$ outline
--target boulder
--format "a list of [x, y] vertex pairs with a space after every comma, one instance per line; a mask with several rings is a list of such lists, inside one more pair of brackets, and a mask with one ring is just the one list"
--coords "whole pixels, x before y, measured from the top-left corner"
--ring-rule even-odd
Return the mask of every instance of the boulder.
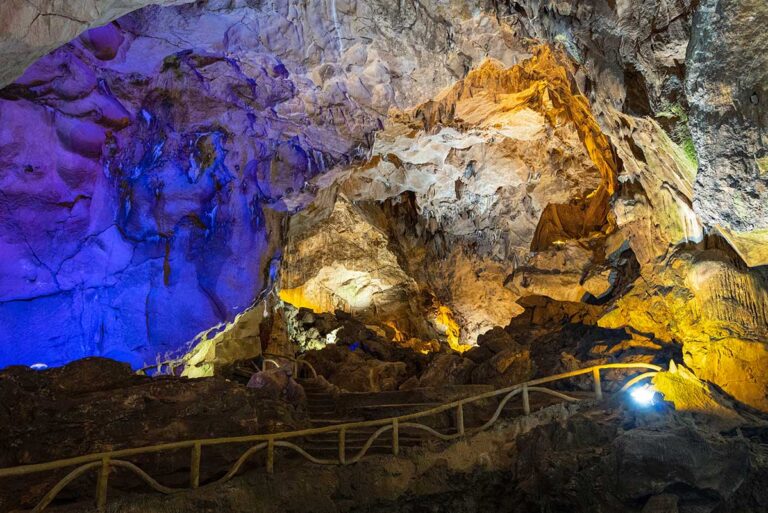
[[259, 396], [275, 400], [281, 400], [293, 405], [303, 405], [306, 401], [306, 396], [302, 386], [295, 381], [290, 370], [279, 368], [261, 371], [254, 374], [247, 383], [247, 387], [259, 391]]
[[533, 377], [535, 371], [535, 367], [531, 359], [531, 354], [530, 350], [521, 348], [517, 349], [512, 348], [504, 350], [496, 354], [489, 360], [479, 365], [472, 371], [471, 378], [472, 383], [477, 384], [490, 384], [499, 387], [509, 386], [527, 381]]
[[305, 356], [306, 360], [313, 365], [317, 372], [329, 382], [344, 391], [351, 392], [372, 392], [396, 390], [409, 376], [407, 363], [400, 361], [383, 361], [366, 354], [359, 345], [355, 346], [342, 346], [332, 345], [318, 351], [308, 351]]
[[418, 379], [418, 387], [443, 387], [447, 385], [462, 385], [470, 383], [472, 375], [475, 365], [473, 361], [456, 354], [438, 354], [433, 359]]

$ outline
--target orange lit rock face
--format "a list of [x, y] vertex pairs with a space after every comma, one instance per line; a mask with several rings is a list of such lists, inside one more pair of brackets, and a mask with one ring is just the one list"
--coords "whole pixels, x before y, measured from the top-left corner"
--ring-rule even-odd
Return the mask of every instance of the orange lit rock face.
[[[567, 59], [544, 46], [520, 65], [507, 69], [491, 59], [433, 100], [407, 111], [393, 111], [383, 130], [377, 134], [370, 160], [364, 165], [337, 173], [335, 182], [340, 194], [324, 193], [309, 210], [291, 221], [281, 280], [281, 297], [288, 302], [325, 311], [342, 310], [353, 312], [371, 321], [395, 322], [410, 337], [429, 338], [434, 332], [457, 347], [459, 342], [473, 342], [479, 333], [503, 324], [523, 310], [515, 301], [526, 294], [546, 294], [577, 301], [589, 294], [602, 295], [611, 289], [612, 276], [609, 267], [595, 271], [588, 281], [582, 279], [595, 258], [594, 252], [614, 228], [607, 203], [616, 186], [617, 163], [607, 137], [602, 134], [573, 83]], [[433, 297], [454, 316], [462, 332], [440, 320]]]
[[[573, 81], [571, 62], [565, 55], [556, 53], [548, 46], [536, 48], [534, 56], [520, 65], [507, 69], [488, 59], [476, 70], [471, 71], [465, 79], [440, 95], [436, 99], [417, 108], [411, 113], [410, 120], [423, 122], [425, 130], [435, 126], [455, 126], [465, 128], [496, 129], [501, 136], [515, 136], [521, 129], [532, 132], [536, 125], [531, 119], [525, 126], [520, 121], [520, 111], [530, 110], [542, 116], [553, 131], [565, 128], [575, 131], [592, 164], [599, 173], [599, 184], [581, 183], [563, 203], [550, 202], [545, 208], [540, 217], [533, 243], [532, 250], [545, 249], [557, 241], [582, 238], [604, 230], [609, 221], [609, 199], [615, 190], [618, 164], [609, 140], [602, 132], [591, 112], [586, 98], [579, 93]], [[584, 173], [580, 178], [589, 180], [588, 174]]]
[[496, 326], [504, 326], [523, 310], [518, 299], [543, 295], [557, 301], [598, 303], [598, 326], [641, 334], [651, 348], [681, 347], [683, 362], [700, 378], [711, 382], [739, 401], [768, 411], [765, 342], [768, 338], [768, 284], [763, 271], [745, 265], [761, 261], [761, 241], [728, 234], [707, 236], [691, 205], [696, 165], [653, 121], [618, 113], [599, 99], [600, 126], [572, 81], [573, 68], [568, 59], [544, 46], [519, 65], [508, 69], [491, 59], [430, 101], [405, 111], [392, 110], [384, 128], [378, 132], [368, 162], [324, 176], [318, 184], [325, 189], [310, 208], [291, 219], [281, 276], [281, 298], [286, 302], [324, 312], [342, 310], [386, 334], [394, 343], [425, 353], [439, 349], [438, 340], [455, 349], [475, 342], [478, 335]]
[[702, 249], [697, 250], [683, 250], [654, 267], [655, 272], [650, 281], [638, 280], [633, 289], [616, 302], [616, 307], [599, 321], [601, 325], [607, 327], [629, 326], [641, 332], [652, 333], [660, 340], [681, 342], [684, 362], [700, 378], [714, 383], [734, 398], [749, 405], [768, 411], [768, 366], [768, 321], [768, 296], [766, 279], [759, 272], [746, 268], [733, 253], [720, 249]]

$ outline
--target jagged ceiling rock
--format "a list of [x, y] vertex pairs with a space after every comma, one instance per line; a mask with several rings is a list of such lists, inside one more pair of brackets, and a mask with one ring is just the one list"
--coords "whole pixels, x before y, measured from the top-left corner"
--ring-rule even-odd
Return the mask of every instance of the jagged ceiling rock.
[[[318, 1], [299, 5], [288, 3], [281, 7], [285, 22], [274, 25], [277, 34], [287, 34], [286, 29], [308, 12], [313, 24], [324, 18], [335, 25], [314, 48], [326, 50], [329, 42], [346, 55], [336, 63], [351, 72], [362, 65], [366, 71], [345, 84], [348, 93], [378, 98], [372, 102], [386, 111], [386, 102], [404, 91], [418, 91], [438, 75], [421, 66], [393, 67], [381, 62], [373, 65], [366, 55], [371, 38], [361, 44], [359, 36], [369, 37], [373, 28], [366, 20], [382, 19], [378, 29], [399, 17], [415, 19], [409, 27], [437, 46], [426, 51], [437, 55], [450, 76], [459, 78], [477, 58], [479, 47], [493, 55], [517, 33], [563, 43], [574, 58], [585, 65], [580, 73], [583, 89], [590, 92], [590, 99], [609, 98], [613, 106], [636, 115], [656, 114], [672, 124], [676, 140], [694, 152], [686, 111], [691, 107], [693, 132], [702, 167], [696, 186], [696, 207], [706, 224], [744, 231], [765, 227], [766, 215], [762, 213], [766, 144], [759, 128], [766, 125], [760, 99], [766, 96], [764, 88], [766, 64], [762, 49], [766, 36], [758, 29], [768, 16], [764, 2], [671, 0], [554, 2], [550, 0], [524, 0], [517, 2], [481, 2], [472, 13], [466, 6], [370, 3]], [[189, 0], [127, 1], [94, 0], [65, 4], [48, 1], [11, 0], [0, 6], [0, 49], [7, 59], [0, 73], [0, 85], [6, 85], [36, 59], [90, 27], [101, 25], [145, 4], [183, 4]], [[220, 13], [246, 7], [265, 12], [269, 8], [242, 1], [209, 1], [207, 7]], [[469, 14], [492, 13], [501, 23], [503, 38], [493, 38], [490, 19], [468, 22]], [[310, 47], [301, 22], [294, 41], [285, 36], [286, 43], [296, 43], [296, 49]], [[375, 82], [384, 73], [396, 80], [414, 78], [407, 88]], [[724, 193], [734, 207], [722, 212], [712, 207]], [[714, 55], [723, 47], [745, 48], [724, 59]], [[110, 36], [96, 33], [83, 39], [98, 41]], [[396, 54], [395, 44], [379, 55]], [[728, 182], [730, 175], [743, 178], [735, 185]], [[471, 46], [461, 43], [473, 30]], [[232, 33], [236, 40], [243, 36], [237, 27]], [[324, 76], [333, 66], [315, 71]]]
[[83, 0], [63, 2], [54, 0], [6, 0], [0, 6], [0, 53], [3, 57], [3, 64], [0, 68], [0, 87], [7, 85], [21, 75], [26, 68], [36, 60], [61, 45], [70, 41], [89, 28], [102, 26], [123, 15], [147, 5], [175, 5], [192, 2], [194, 0]]
[[[525, 54], [513, 32], [489, 12], [453, 5], [394, 4], [388, 1], [255, 4], [249, 1], [212, 1], [202, 4], [145, 8], [103, 27], [92, 29], [42, 59], [0, 93], [0, 246], [5, 257], [0, 267], [0, 322], [6, 331], [27, 341], [21, 348], [1, 344], [1, 363], [58, 364], [87, 355], [108, 355], [140, 364], [185, 350], [195, 334], [236, 317], [270, 287], [281, 243], [281, 218], [312, 200], [314, 190], [306, 187], [307, 180], [335, 164], [349, 162], [362, 153], [391, 105], [408, 105], [431, 96], [489, 53], [508, 63]], [[118, 14], [86, 3], [79, 12], [60, 11], [87, 19]], [[59, 8], [45, 2], [39, 9]]]
[[[608, 138], [600, 131], [584, 99], [574, 87], [568, 58], [542, 46], [531, 58], [509, 69], [491, 59], [430, 101], [403, 112], [393, 111], [383, 130], [377, 133], [368, 163], [336, 174], [341, 196], [324, 195], [313, 207], [291, 220], [281, 281], [281, 295], [287, 301], [328, 311], [354, 306], [348, 298], [343, 304], [327, 299], [370, 289], [378, 279], [378, 304], [366, 300], [367, 318], [393, 322], [410, 336], [425, 337], [425, 332], [414, 328], [414, 319], [423, 314], [416, 305], [427, 303], [433, 296], [459, 319], [462, 341], [473, 344], [479, 333], [503, 324], [523, 309], [515, 301], [523, 295], [542, 294], [576, 302], [593, 293], [599, 298], [611, 290], [613, 280], [610, 268], [593, 269], [594, 250], [615, 227], [607, 203], [616, 186], [617, 163]], [[373, 213], [368, 218], [330, 216], [331, 223], [309, 228], [303, 219], [324, 218], [323, 211], [346, 212], [351, 208], [347, 198]], [[383, 294], [382, 283], [387, 282], [387, 290], [404, 283], [399, 294]], [[390, 281], [388, 269], [397, 269], [397, 279]], [[369, 277], [363, 282], [351, 275], [352, 271]]]
[[583, 84], [591, 99], [604, 98], [615, 108], [636, 115], [646, 115], [667, 110], [670, 104], [685, 103], [684, 87], [686, 51], [691, 31], [691, 20], [697, 5], [696, 0], [575, 0], [566, 2], [553, 0], [521, 0], [507, 3], [515, 13], [519, 24], [525, 27], [532, 36], [563, 44], [575, 60], [584, 66], [583, 72], [589, 80]]

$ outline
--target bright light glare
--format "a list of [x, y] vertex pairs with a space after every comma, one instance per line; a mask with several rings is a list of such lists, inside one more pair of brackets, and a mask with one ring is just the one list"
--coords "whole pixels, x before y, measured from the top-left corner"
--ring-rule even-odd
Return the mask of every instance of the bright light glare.
[[30, 368], [34, 370], [43, 370], [48, 368], [47, 364], [43, 363], [37, 363], [30, 365]]
[[646, 384], [641, 386], [633, 387], [630, 392], [630, 395], [635, 402], [639, 405], [644, 407], [652, 405], [653, 403], [655, 392], [654, 388], [651, 386]]

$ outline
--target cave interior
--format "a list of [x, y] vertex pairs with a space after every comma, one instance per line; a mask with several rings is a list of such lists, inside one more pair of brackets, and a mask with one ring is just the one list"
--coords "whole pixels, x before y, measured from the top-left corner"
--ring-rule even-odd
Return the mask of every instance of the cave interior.
[[768, 39], [766, 0], [78, 0], [3, 0], [0, 14], [0, 512], [261, 512], [758, 513], [768, 511]]

